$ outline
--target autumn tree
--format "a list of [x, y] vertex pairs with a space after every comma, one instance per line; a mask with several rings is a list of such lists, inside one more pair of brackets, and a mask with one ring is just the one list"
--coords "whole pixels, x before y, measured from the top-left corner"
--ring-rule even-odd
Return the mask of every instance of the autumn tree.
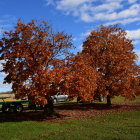
[[7, 75], [4, 80], [4, 83], [12, 83], [12, 88], [17, 98], [21, 98], [27, 95], [31, 102], [35, 102], [41, 105], [47, 104], [49, 100], [48, 99], [50, 96], [55, 94], [55, 90], [53, 86], [58, 76], [61, 81], [61, 76], [59, 76], [58, 71], [53, 72], [56, 66], [62, 63], [62, 59], [64, 60], [70, 56], [70, 52], [69, 49], [74, 46], [71, 44], [72, 38], [63, 32], [56, 32], [58, 33], [53, 32], [52, 27], [48, 25], [48, 23], [44, 21], [39, 22], [34, 20], [26, 24], [19, 20], [13, 30], [5, 32], [0, 40], [0, 60], [5, 60], [2, 71], [6, 73]]
[[111, 106], [111, 98], [115, 96], [119, 96], [120, 95], [130, 99], [134, 98], [136, 94], [137, 96], [140, 92], [138, 89], [138, 76], [140, 76], [140, 67], [136, 65], [136, 61], [137, 57], [135, 53], [134, 52], [134, 47], [131, 40], [127, 38], [127, 33], [121, 28], [118, 25], [106, 27], [102, 25], [101, 27], [96, 30], [92, 31], [83, 44], [83, 49], [82, 53], [87, 56], [88, 61], [89, 65], [96, 69], [99, 75], [97, 82], [98, 87], [97, 88], [95, 93], [98, 94], [102, 94], [107, 97], [107, 104]]

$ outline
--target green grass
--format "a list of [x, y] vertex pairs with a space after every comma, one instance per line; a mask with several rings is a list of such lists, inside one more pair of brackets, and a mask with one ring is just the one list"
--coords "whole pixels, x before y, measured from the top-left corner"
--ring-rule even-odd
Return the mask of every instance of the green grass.
[[129, 100], [121, 96], [114, 96], [116, 97], [112, 99], [112, 103], [134, 103], [139, 102], [140, 104], [140, 96], [135, 96], [137, 97], [133, 100]]
[[136, 111], [132, 111], [134, 112], [128, 112], [112, 114], [106, 114], [106, 115], [87, 118], [87, 120], [80, 120], [70, 119], [57, 122], [53, 122], [49, 123], [45, 122], [35, 122], [31, 121], [15, 122], [6, 122], [0, 123], [0, 140], [139, 140], [140, 138], [140, 112]]

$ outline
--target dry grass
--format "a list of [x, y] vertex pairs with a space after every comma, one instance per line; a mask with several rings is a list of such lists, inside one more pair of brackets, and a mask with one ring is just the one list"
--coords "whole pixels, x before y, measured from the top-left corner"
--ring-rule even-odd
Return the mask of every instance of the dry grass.
[[[5, 101], [8, 101], [15, 100], [14, 97], [15, 99], [15, 95], [12, 93], [0, 93], [0, 98], [5, 97], [6, 97]], [[2, 100], [3, 99], [0, 99], [0, 103]]]

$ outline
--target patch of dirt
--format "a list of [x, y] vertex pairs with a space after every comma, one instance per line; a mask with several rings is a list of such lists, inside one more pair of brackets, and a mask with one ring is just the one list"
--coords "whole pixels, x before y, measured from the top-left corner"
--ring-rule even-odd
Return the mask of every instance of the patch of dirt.
[[140, 111], [140, 103], [130, 103], [125, 104], [121, 103], [117, 104], [114, 104], [110, 107], [109, 107], [105, 104], [97, 103], [85, 104], [78, 103], [80, 104], [74, 103], [76, 104], [64, 105], [58, 106], [54, 108], [55, 112], [52, 117], [48, 117], [43, 114], [43, 111], [26, 111], [19, 114], [9, 113], [11, 114], [6, 114], [0, 113], [0, 122], [11, 122], [16, 121], [14, 122], [21, 121], [32, 121], [49, 122], [55, 122], [60, 121], [71, 118], [72, 119], [78, 119], [82, 120], [92, 116], [103, 115], [107, 113], [123, 112], [127, 112], [135, 110]]

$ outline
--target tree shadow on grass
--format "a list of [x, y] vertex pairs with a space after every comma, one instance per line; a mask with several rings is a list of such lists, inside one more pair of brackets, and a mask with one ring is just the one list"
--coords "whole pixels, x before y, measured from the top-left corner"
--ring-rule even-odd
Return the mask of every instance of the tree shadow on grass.
[[[43, 110], [30, 111], [30, 110], [20, 113], [9, 113], [3, 114], [5, 113], [0, 112], [0, 123], [5, 122], [13, 122], [30, 121], [47, 122], [54, 122], [60, 120], [62, 120], [68, 117], [70, 113], [70, 112], [74, 111], [77, 112], [76, 116], [80, 115], [78, 114], [79, 112], [83, 113], [87, 111], [94, 113], [91, 111], [100, 112], [117, 112], [118, 110], [122, 110], [127, 111], [124, 109], [130, 108], [130, 110], [140, 109], [140, 104], [131, 105], [119, 104], [115, 104], [111, 106], [107, 106], [106, 104], [102, 103], [61, 103], [59, 104], [55, 104], [54, 109], [55, 112], [51, 115], [53, 116], [46, 116], [43, 112]], [[72, 116], [71, 116], [71, 117], [75, 118]], [[63, 113], [64, 112], [66, 113]]]
[[54, 107], [57, 109], [66, 110], [76, 110], [85, 111], [93, 109], [96, 110], [106, 110], [117, 109], [121, 107], [121, 105], [115, 105], [107, 106], [107, 104], [103, 103], [90, 103], [84, 102], [86, 103], [72, 103], [62, 104], [58, 106]]
[[19, 113], [4, 113], [0, 112], [0, 123], [7, 122], [15, 122], [30, 121], [36, 121], [38, 122], [47, 121], [49, 122], [55, 120], [57, 117], [57, 119], [63, 117], [61, 116], [57, 113], [54, 112], [52, 115], [53, 116], [46, 116], [43, 111], [38, 110], [36, 111], [31, 111]]
[[124, 108], [128, 109], [135, 110], [140, 110], [140, 103], [132, 104], [127, 104], [121, 103], [113, 104], [110, 106], [106, 105], [108, 104], [102, 103], [88, 103], [84, 102], [86, 103], [74, 103], [60, 104], [60, 105], [55, 107], [56, 109], [57, 111], [57, 109], [60, 110], [73, 110], [86, 111], [90, 110], [101, 111], [109, 111], [113, 110], [126, 109]]

